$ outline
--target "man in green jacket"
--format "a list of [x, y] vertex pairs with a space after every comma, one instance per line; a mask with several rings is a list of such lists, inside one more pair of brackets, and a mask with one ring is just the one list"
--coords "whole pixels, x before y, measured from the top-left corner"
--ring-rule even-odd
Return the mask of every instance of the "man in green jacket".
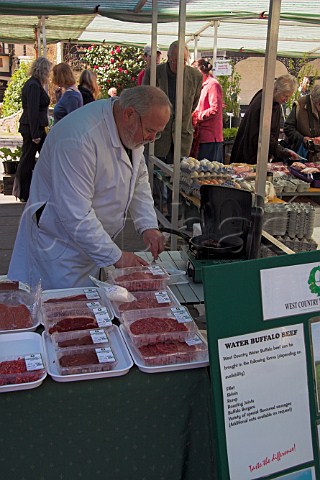
[[[173, 154], [174, 144], [173, 144], [175, 124], [176, 84], [176, 80], [178, 56], [178, 41], [174, 41], [169, 47], [167, 56], [168, 56], [167, 62], [157, 65], [156, 70], [156, 85], [166, 93], [170, 100], [173, 106], [173, 112], [167, 125], [161, 135], [161, 138], [155, 142], [155, 155], [164, 161], [169, 164], [173, 164]], [[202, 84], [202, 76], [200, 72], [186, 64], [189, 56], [189, 52], [186, 45], [184, 53], [184, 66], [183, 96], [182, 119], [181, 144], [181, 150], [180, 157], [189, 156], [193, 140], [192, 112], [196, 109], [199, 101]], [[144, 75], [143, 84], [150, 85], [150, 69], [148, 69]]]

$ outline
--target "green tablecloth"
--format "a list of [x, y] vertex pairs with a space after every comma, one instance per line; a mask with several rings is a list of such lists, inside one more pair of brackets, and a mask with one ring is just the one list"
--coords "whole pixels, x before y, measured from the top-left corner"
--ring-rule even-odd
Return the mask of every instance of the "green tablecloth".
[[210, 382], [206, 368], [157, 374], [145, 374], [134, 367], [126, 376], [116, 378], [67, 383], [58, 383], [47, 378], [41, 386], [33, 390], [0, 394], [0, 478], [4, 480], [75, 480], [79, 479], [142, 480], [214, 480], [214, 470], [210, 408]]

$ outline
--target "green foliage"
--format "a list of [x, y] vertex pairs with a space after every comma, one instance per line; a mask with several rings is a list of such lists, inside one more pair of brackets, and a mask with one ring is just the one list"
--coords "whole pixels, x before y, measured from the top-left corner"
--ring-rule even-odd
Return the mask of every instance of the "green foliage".
[[[297, 78], [298, 86], [305, 76], [310, 77], [317, 77], [319, 74], [319, 72], [315, 66], [309, 63], [310, 60], [307, 54], [304, 54], [302, 58], [298, 60], [295, 68], [298, 73]], [[287, 106], [291, 111], [294, 101], [297, 101], [300, 97], [300, 92], [298, 89], [290, 98], [287, 103]], [[288, 64], [290, 72], [294, 71], [294, 61], [290, 58]], [[311, 87], [312, 89], [312, 84]]]
[[241, 75], [235, 71], [233, 64], [231, 76], [218, 76], [217, 79], [222, 87], [223, 95], [223, 103], [224, 101], [223, 114], [224, 124], [227, 124], [228, 120], [227, 112], [229, 113], [233, 113], [234, 117], [240, 117], [240, 112], [239, 95], [241, 91], [240, 85]]
[[21, 147], [15, 147], [14, 150], [10, 150], [12, 149], [7, 147], [3, 147], [1, 148], [0, 149], [0, 157], [2, 161], [16, 161], [20, 159], [22, 150]]
[[230, 141], [234, 140], [236, 136], [238, 131], [238, 127], [234, 127], [230, 128], [224, 128], [223, 131], [223, 135], [224, 141]]
[[28, 73], [29, 69], [29, 64], [22, 62], [19, 67], [19, 68], [15, 70], [9, 82], [4, 94], [2, 113], [3, 117], [9, 116], [17, 112], [22, 109], [21, 93], [23, 85], [29, 77]]
[[101, 45], [93, 45], [87, 48], [83, 57], [83, 61], [87, 64], [86, 66], [96, 72], [101, 91], [101, 97], [108, 97], [107, 93], [110, 87], [116, 87], [119, 95], [123, 89], [132, 87], [137, 85], [137, 78], [140, 71], [145, 68], [145, 63], [143, 57], [143, 51], [141, 48], [129, 46], [119, 46], [103, 44]]

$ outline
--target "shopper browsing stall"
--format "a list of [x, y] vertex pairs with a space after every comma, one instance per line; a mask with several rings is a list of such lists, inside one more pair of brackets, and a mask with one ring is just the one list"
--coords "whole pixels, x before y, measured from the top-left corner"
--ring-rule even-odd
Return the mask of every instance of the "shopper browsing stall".
[[199, 149], [197, 157], [200, 160], [205, 159], [212, 161], [214, 160], [224, 164], [223, 151], [223, 96], [221, 86], [217, 80], [211, 76], [212, 65], [204, 59], [200, 59], [195, 62], [194, 67], [201, 73], [203, 78], [202, 87], [199, 103], [196, 109], [193, 113], [193, 124], [198, 128], [199, 142]]
[[30, 70], [30, 78], [27, 80], [22, 89], [22, 103], [23, 111], [19, 123], [20, 123], [19, 130], [23, 138], [22, 154], [14, 181], [13, 194], [24, 202], [28, 200], [32, 174], [36, 161], [36, 154], [40, 152], [46, 136], [45, 126], [48, 127], [48, 110], [50, 98], [46, 91], [48, 85], [49, 77], [52, 65], [45, 57], [38, 57], [32, 64]]
[[316, 84], [310, 93], [303, 96], [296, 102], [294, 102], [291, 112], [284, 125], [284, 131], [292, 148], [298, 152], [301, 147], [303, 147], [305, 151], [303, 157], [307, 155], [309, 160], [316, 161], [320, 161], [320, 85]]
[[34, 173], [29, 200], [22, 217], [9, 269], [9, 278], [26, 282], [34, 286], [41, 278], [42, 288], [63, 288], [90, 285], [88, 274], [98, 276], [100, 268], [111, 265], [118, 267], [134, 266], [147, 263], [131, 252], [122, 252], [113, 241], [123, 228], [129, 210], [136, 229], [155, 258], [164, 249], [164, 239], [159, 231], [143, 153], [143, 145], [154, 139], [158, 132], [163, 130], [170, 116], [170, 103], [166, 95], [156, 87], [142, 86], [123, 91], [120, 97], [94, 102], [68, 115], [51, 130]]
[[70, 67], [67, 63], [63, 62], [53, 67], [53, 83], [63, 89], [64, 92], [57, 102], [54, 108], [54, 122], [55, 124], [64, 117], [74, 110], [83, 106], [83, 98], [76, 84], [76, 81], [73, 73]]
[[[262, 89], [252, 99], [244, 117], [241, 122], [239, 128], [232, 150], [230, 163], [240, 163], [257, 164], [257, 157], [259, 134], [262, 97]], [[273, 94], [272, 112], [270, 129], [269, 150], [269, 158], [278, 158], [284, 160], [292, 157], [292, 153], [278, 144], [278, 141], [280, 129], [281, 105], [287, 101], [297, 89], [297, 80], [291, 75], [287, 74], [279, 77], [275, 80]]]

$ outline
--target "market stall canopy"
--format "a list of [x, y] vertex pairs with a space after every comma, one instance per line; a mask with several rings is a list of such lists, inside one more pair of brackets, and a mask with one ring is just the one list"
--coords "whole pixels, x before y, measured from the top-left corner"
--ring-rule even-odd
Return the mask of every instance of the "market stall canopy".
[[[102, 42], [139, 45], [143, 45], [151, 42], [152, 0], [127, 0], [119, 2], [102, 0], [100, 2], [87, 0], [80, 1], [64, 0], [11, 0], [0, 2], [0, 41], [8, 43], [33, 43], [35, 39], [34, 31], [38, 24], [40, 15], [46, 17], [46, 33], [47, 43], [62, 41], [74, 41], [95, 43]], [[186, 11], [186, 40], [191, 48], [196, 36], [199, 50], [213, 50], [213, 22], [219, 22], [217, 49], [249, 52], [266, 52], [267, 20], [270, 0], [244, 0], [240, 2], [235, 0], [187, 0]], [[300, 56], [305, 53], [318, 57], [320, 50], [320, 17], [319, 0], [282, 0], [281, 7], [278, 54], [295, 56]], [[165, 50], [172, 41], [178, 38], [179, 0], [158, 0], [158, 45]]]

